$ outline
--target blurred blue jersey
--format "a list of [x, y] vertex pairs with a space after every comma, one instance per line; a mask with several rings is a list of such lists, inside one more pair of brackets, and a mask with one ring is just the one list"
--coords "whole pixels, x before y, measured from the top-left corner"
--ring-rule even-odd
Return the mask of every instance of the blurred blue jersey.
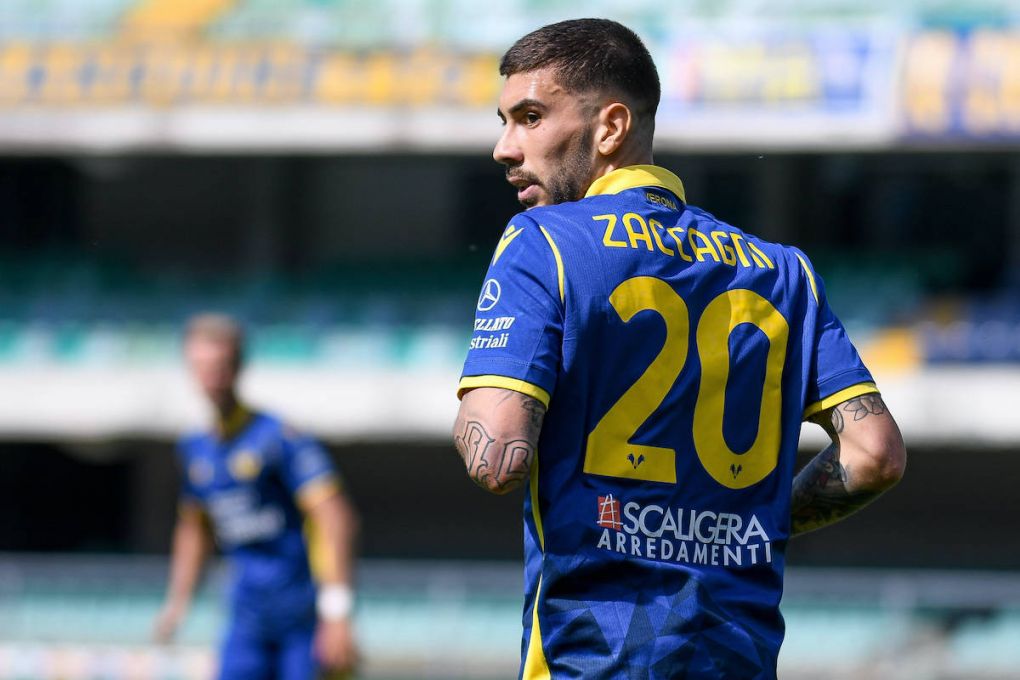
[[459, 391], [485, 386], [507, 388], [533, 396], [548, 406], [525, 504], [526, 596], [522, 672], [523, 678], [772, 678], [784, 629], [779, 611], [785, 548], [789, 535], [792, 476], [802, 420], [813, 413], [877, 388], [826, 300], [824, 288], [805, 255], [794, 248], [765, 242], [686, 204], [682, 184], [672, 173], [650, 165], [617, 170], [595, 182], [581, 201], [533, 209], [514, 217], [497, 244], [482, 290]]
[[232, 599], [233, 614], [281, 630], [292, 624], [315, 622], [315, 593], [309, 565], [308, 547], [303, 534], [304, 518], [301, 508], [310, 508], [317, 500], [336, 491], [338, 481], [327, 453], [316, 441], [292, 431], [273, 416], [241, 410], [233, 417], [233, 428], [185, 437], [178, 448], [183, 470], [182, 511], [199, 508], [209, 516], [219, 546], [231, 561], [233, 576]]

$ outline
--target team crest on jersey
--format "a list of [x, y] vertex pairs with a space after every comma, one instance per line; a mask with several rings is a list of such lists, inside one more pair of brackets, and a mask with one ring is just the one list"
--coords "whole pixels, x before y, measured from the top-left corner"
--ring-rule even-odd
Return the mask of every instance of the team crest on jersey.
[[249, 449], [242, 449], [231, 456], [228, 461], [228, 468], [232, 476], [239, 481], [246, 481], [255, 478], [259, 473], [262, 466], [261, 460], [257, 452]]
[[212, 481], [214, 474], [213, 466], [209, 461], [202, 459], [196, 459], [189, 464], [188, 469], [188, 476], [190, 481], [193, 486], [198, 487], [206, 486]]
[[606, 528], [610, 528], [618, 531], [622, 530], [621, 508], [619, 500], [615, 499], [611, 493], [605, 496], [598, 496], [597, 503], [597, 525]]

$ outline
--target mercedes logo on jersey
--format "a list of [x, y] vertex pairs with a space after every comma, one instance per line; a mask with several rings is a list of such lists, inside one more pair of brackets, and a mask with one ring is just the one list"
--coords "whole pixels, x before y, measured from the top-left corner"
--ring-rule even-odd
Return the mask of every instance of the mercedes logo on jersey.
[[477, 304], [477, 310], [481, 312], [485, 312], [494, 308], [498, 302], [501, 294], [501, 288], [499, 282], [494, 279], [488, 279], [485, 282]]

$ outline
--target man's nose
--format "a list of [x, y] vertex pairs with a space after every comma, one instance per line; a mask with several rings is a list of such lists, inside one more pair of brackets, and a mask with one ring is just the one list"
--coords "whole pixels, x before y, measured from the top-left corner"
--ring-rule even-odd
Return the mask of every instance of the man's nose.
[[523, 155], [518, 144], [514, 144], [510, 134], [511, 129], [509, 124], [504, 129], [502, 134], [496, 144], [492, 155], [495, 161], [505, 165], [515, 165], [520, 164], [523, 160]]

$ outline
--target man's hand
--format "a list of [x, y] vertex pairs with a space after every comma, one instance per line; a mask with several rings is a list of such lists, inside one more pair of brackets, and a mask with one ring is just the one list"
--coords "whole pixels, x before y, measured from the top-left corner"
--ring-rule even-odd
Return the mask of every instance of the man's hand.
[[352, 627], [348, 618], [331, 621], [320, 620], [316, 630], [314, 645], [316, 657], [321, 665], [327, 670], [337, 672], [345, 672], [352, 671], [357, 661], [357, 654], [353, 638]]
[[156, 618], [153, 630], [153, 637], [156, 642], [162, 644], [166, 644], [172, 641], [175, 636], [178, 629], [185, 618], [187, 613], [187, 606], [172, 602], [168, 602], [164, 604]]

